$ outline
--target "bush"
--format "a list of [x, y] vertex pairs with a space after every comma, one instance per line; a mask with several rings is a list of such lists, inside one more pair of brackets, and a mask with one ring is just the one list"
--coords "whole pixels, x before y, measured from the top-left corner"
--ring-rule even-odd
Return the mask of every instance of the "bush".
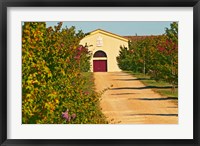
[[[27, 124], [34, 123], [56, 124], [67, 123], [105, 123], [103, 116], [99, 111], [98, 102], [99, 95], [93, 91], [89, 95], [84, 89], [84, 85], [86, 81], [81, 75], [82, 70], [80, 67], [82, 60], [89, 63], [89, 52], [85, 51], [80, 53], [79, 46], [79, 42], [85, 35], [80, 30], [77, 34], [74, 27], [61, 29], [62, 23], [59, 23], [58, 26], [46, 28], [46, 24], [41, 22], [25, 22], [23, 26], [22, 39], [22, 122]], [[88, 70], [88, 68], [84, 66], [84, 71]]]

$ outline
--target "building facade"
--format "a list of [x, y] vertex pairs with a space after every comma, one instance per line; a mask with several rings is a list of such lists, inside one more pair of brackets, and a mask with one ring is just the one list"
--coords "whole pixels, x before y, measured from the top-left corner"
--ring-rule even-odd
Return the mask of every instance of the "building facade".
[[117, 63], [116, 57], [119, 55], [120, 47], [121, 46], [129, 47], [128, 46], [128, 39], [113, 33], [109, 32], [99, 29], [96, 30], [91, 32], [85, 37], [80, 41], [80, 45], [87, 46], [89, 51], [92, 53], [91, 66], [91, 72], [116, 72], [121, 71], [118, 66]]

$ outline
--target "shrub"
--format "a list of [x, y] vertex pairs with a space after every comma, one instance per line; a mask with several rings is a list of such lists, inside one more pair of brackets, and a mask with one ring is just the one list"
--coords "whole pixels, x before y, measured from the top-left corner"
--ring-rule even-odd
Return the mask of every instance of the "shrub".
[[[86, 50], [80, 53], [80, 58], [76, 58], [79, 51], [79, 42], [85, 35], [80, 30], [77, 34], [74, 27], [61, 29], [63, 23], [59, 23], [54, 29], [52, 27], [46, 28], [46, 24], [41, 22], [25, 22], [23, 26], [22, 37], [22, 122], [27, 124], [32, 123], [58, 124], [65, 123], [105, 123], [103, 116], [99, 111], [98, 102], [99, 102], [99, 98], [98, 94], [92, 91], [90, 94], [85, 94], [84, 87], [86, 80], [82, 78], [80, 65], [82, 64], [81, 60], [87, 62], [89, 61], [89, 54]], [[85, 72], [88, 68], [86, 66], [84, 70]]]

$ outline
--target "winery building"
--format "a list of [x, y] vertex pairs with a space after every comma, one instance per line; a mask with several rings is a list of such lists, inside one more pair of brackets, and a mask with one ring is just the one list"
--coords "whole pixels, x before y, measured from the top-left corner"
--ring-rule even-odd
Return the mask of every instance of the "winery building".
[[121, 46], [129, 47], [128, 46], [128, 39], [124, 37], [112, 33], [104, 30], [98, 29], [89, 33], [89, 35], [88, 35], [81, 40], [80, 44], [84, 46], [87, 46], [89, 51], [92, 53], [91, 66], [91, 71], [94, 72], [114, 72], [121, 71], [118, 66], [117, 63], [116, 57], [119, 55], [120, 47]]

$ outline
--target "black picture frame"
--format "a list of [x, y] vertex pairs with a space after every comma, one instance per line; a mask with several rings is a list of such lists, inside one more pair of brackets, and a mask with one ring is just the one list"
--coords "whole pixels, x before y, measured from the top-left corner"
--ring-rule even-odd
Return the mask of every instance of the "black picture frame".
[[[29, 146], [34, 145], [57, 145], [61, 146], [63, 145], [72, 146], [97, 145], [111, 145], [120, 146], [125, 145], [138, 146], [153, 146], [157, 145], [162, 146], [166, 145], [187, 146], [194, 146], [200, 145], [199, 140], [199, 126], [200, 121], [199, 118], [199, 108], [200, 104], [198, 99], [200, 94], [199, 85], [199, 74], [200, 66], [199, 68], [200, 60], [200, 53], [199, 49], [200, 41], [199, 34], [200, 36], [200, 4], [199, 0], [83, 0], [36, 0], [32, 1], [24, 0], [1, 0], [0, 3], [0, 66], [0, 144], [3, 146], [18, 146], [25, 145]], [[193, 131], [194, 139], [150, 139], [141, 139], [143, 140], [135, 139], [92, 139], [58, 140], [54, 139], [48, 140], [38, 140], [11, 139], [7, 139], [7, 8], [10, 7], [66, 7], [70, 7], [74, 6], [79, 7], [193, 7], [193, 16], [194, 20], [193, 25], [194, 38], [193, 49], [194, 53], [193, 58], [194, 63], [193, 68], [194, 75], [193, 82], [194, 80], [193, 96], [194, 100], [193, 105], [193, 110], [194, 124]]]

